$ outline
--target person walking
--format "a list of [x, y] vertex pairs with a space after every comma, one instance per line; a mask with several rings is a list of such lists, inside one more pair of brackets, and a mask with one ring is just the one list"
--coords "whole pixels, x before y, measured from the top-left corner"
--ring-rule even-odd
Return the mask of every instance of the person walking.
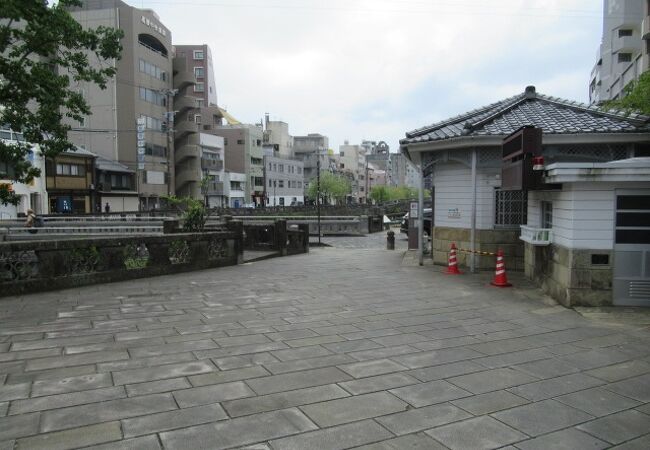
[[110, 205], [107, 201], [104, 208], [105, 213], [109, 213], [110, 211]]
[[37, 230], [33, 228], [36, 226], [36, 216], [33, 210], [31, 208], [26, 210], [26, 220], [24, 226], [27, 228], [31, 228], [27, 231], [32, 234], [38, 233], [37, 232]]

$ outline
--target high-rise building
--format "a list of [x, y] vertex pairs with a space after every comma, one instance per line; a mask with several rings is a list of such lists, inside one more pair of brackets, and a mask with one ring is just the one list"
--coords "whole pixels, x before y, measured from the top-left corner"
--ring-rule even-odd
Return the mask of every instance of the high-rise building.
[[177, 196], [204, 199], [211, 206], [221, 206], [228, 203], [224, 198], [224, 145], [223, 138], [215, 139], [216, 129], [221, 126], [222, 118], [221, 110], [217, 106], [216, 86], [210, 48], [204, 45], [180, 45], [174, 47], [173, 69], [174, 101], [174, 121], [173, 125], [175, 149], [175, 191]]
[[648, 19], [648, 0], [603, 0], [603, 28], [602, 39], [598, 50], [597, 61], [591, 73], [589, 88], [590, 104], [598, 104], [605, 101], [619, 98], [624, 95], [624, 88], [648, 69], [648, 56], [650, 49], [647, 39], [650, 39], [650, 23]]
[[[121, 29], [125, 34], [121, 42], [123, 48], [121, 59], [110, 62], [117, 67], [117, 75], [107, 83], [107, 88], [103, 90], [93, 83], [75, 82], [71, 87], [81, 92], [89, 105], [92, 113], [81, 123], [75, 123], [69, 135], [73, 143], [106, 159], [116, 161], [131, 169], [136, 171], [136, 187], [139, 197], [139, 208], [144, 209], [163, 207], [163, 197], [174, 193], [174, 146], [169, 126], [169, 112], [173, 110], [171, 31], [163, 25], [154, 10], [133, 8], [120, 0], [84, 0], [80, 6], [70, 7], [70, 13], [83, 27], [90, 28], [105, 26]], [[90, 64], [101, 64], [90, 57]]]

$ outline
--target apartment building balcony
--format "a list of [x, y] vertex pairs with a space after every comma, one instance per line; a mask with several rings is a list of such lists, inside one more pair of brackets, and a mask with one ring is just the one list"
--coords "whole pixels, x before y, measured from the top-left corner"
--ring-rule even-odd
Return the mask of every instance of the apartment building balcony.
[[617, 37], [613, 39], [612, 48], [612, 53], [617, 53], [621, 52], [624, 53], [630, 52], [639, 51], [640, 47], [640, 42], [638, 37], [632, 36], [625, 36], [621, 37]]
[[206, 195], [224, 195], [224, 184], [221, 180], [220, 182], [209, 182], [206, 191]]
[[223, 160], [211, 159], [205, 158], [201, 158], [201, 167], [205, 170], [222, 171], [224, 166], [223, 165]]
[[650, 39], [650, 16], [646, 16], [643, 20], [642, 22], [641, 35], [642, 39], [646, 40]]
[[188, 69], [187, 62], [185, 58], [174, 58], [173, 63], [173, 89], [183, 89], [187, 87], [196, 83], [195, 77], [193, 71]]
[[176, 189], [178, 190], [188, 184], [192, 183], [196, 183], [197, 187], [200, 182], [201, 174], [197, 167], [193, 167], [192, 165], [182, 165], [180, 166], [176, 166], [176, 173], [175, 177]]
[[194, 158], [200, 158], [200, 148], [198, 145], [194, 145], [188, 144], [190, 145], [184, 145], [176, 147], [175, 152], [175, 163], [177, 164], [189, 159]]
[[174, 127], [175, 133], [175, 138], [178, 139], [192, 133], [199, 133], [199, 126], [194, 122], [186, 120], [182, 120], [175, 123]]
[[190, 109], [196, 109], [196, 97], [190, 96], [184, 95], [186, 96], [179, 96], [175, 97], [173, 106], [176, 111], [181, 112]]

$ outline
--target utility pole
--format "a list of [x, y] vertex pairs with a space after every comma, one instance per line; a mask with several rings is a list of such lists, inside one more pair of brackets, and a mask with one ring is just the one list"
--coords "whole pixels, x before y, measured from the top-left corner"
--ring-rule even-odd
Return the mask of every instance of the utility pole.
[[316, 201], [317, 203], [317, 210], [318, 232], [318, 241], [319, 247], [321, 244], [321, 221], [320, 198], [320, 170], [321, 166], [320, 159], [320, 148], [318, 148], [317, 153], [317, 197]]

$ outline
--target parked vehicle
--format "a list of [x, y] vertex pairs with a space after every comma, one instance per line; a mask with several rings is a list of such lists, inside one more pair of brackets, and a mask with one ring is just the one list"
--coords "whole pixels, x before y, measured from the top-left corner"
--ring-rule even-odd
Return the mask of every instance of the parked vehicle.
[[[423, 225], [424, 229], [424, 232], [426, 236], [430, 237], [432, 226], [432, 208], [424, 208], [423, 213], [424, 221]], [[409, 222], [409, 213], [407, 213], [403, 216], [400, 227], [400, 232], [408, 234]]]

